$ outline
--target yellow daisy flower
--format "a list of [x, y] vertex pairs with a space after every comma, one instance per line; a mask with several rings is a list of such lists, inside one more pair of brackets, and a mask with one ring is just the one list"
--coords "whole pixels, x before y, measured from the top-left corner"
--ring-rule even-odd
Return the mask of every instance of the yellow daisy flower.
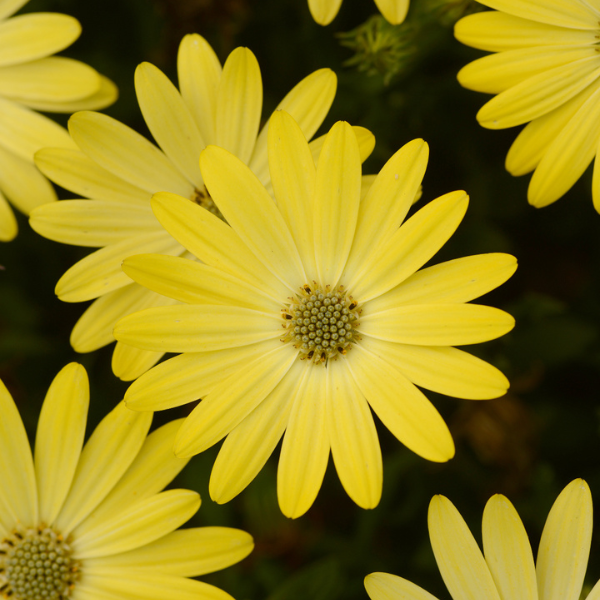
[[537, 207], [547, 206], [560, 198], [572, 187], [595, 157], [592, 193], [595, 208], [600, 213], [600, 168], [598, 154], [600, 139], [600, 56], [597, 50], [600, 16], [600, 4], [583, 0], [555, 0], [544, 2], [529, 0], [479, 0], [482, 4], [498, 10], [469, 15], [456, 23], [455, 32], [457, 39], [466, 45], [497, 53], [469, 63], [458, 73], [458, 80], [466, 88], [497, 95], [483, 106], [477, 114], [478, 122], [485, 128], [501, 129], [527, 124], [518, 135], [506, 158], [506, 169], [517, 177], [534, 171], [528, 190], [529, 203]]
[[[331, 23], [338, 13], [343, 0], [308, 0], [308, 4], [310, 12], [314, 20], [319, 24], [324, 26]], [[409, 5], [409, 0], [375, 0], [377, 7], [386, 20], [393, 25], [401, 24], [405, 20]]]
[[[549, 513], [542, 535], [535, 564], [527, 534], [516, 510], [507, 498], [501, 495], [493, 496], [487, 503], [483, 516], [482, 532], [484, 553], [482, 553], [462, 517], [450, 501], [443, 496], [436, 496], [431, 501], [428, 518], [431, 543], [439, 569], [453, 600], [487, 599], [492, 600], [579, 600], [587, 566], [592, 534], [592, 503], [590, 491], [585, 481], [579, 479], [570, 483], [560, 494]], [[418, 586], [402, 578], [384, 573], [372, 573], [365, 578], [365, 587], [371, 600], [437, 600], [433, 596]], [[598, 600], [600, 596], [600, 585], [596, 584], [586, 600]]]
[[[57, 375], [49, 389], [40, 414], [33, 458], [19, 412], [6, 388], [0, 380], [0, 467], [3, 476], [0, 491], [0, 595], [11, 600], [48, 600], [112, 598], [136, 600], [147, 598], [231, 600], [231, 596], [218, 588], [189, 578], [222, 569], [243, 559], [253, 548], [252, 536], [240, 530], [220, 527], [192, 528], [174, 531], [199, 510], [200, 498], [196, 492], [179, 489], [160, 491], [186, 466], [187, 460], [175, 457], [172, 452], [173, 439], [180, 423], [172, 422], [147, 435], [153, 413], [133, 413], [121, 403], [100, 423], [83, 448], [89, 399], [88, 375], [80, 364], [70, 363]], [[31, 569], [31, 560], [36, 560], [36, 568]]]
[[426, 169], [427, 145], [419, 139], [407, 144], [388, 161], [361, 202], [361, 162], [356, 138], [349, 124], [339, 121], [326, 136], [316, 168], [302, 130], [285, 111], [277, 111], [269, 124], [269, 163], [276, 204], [252, 171], [230, 152], [211, 145], [200, 157], [203, 179], [228, 224], [175, 194], [161, 193], [152, 198], [154, 212], [166, 229], [204, 263], [166, 256], [148, 255], [126, 259], [123, 268], [137, 282], [186, 304], [148, 309], [122, 319], [115, 328], [116, 339], [150, 350], [182, 353], [149, 371], [129, 387], [124, 401], [134, 410], [160, 410], [202, 398], [178, 432], [174, 451], [181, 456], [195, 455], [226, 437], [209, 480], [211, 497], [218, 502], [229, 501], [253, 479], [284, 435], [278, 474], [278, 497], [283, 514], [297, 518], [311, 506], [322, 483], [330, 450], [343, 486], [356, 503], [367, 509], [378, 505], [382, 483], [381, 452], [370, 407], [400, 441], [427, 460], [446, 461], [454, 455], [453, 440], [441, 416], [415, 385], [464, 398], [490, 398], [502, 395], [509, 385], [505, 377], [490, 365], [450, 345], [482, 342], [502, 335], [513, 327], [513, 317], [497, 309], [464, 303], [498, 286], [516, 270], [515, 258], [503, 254], [475, 255], [418, 271], [452, 235], [465, 213], [468, 200], [465, 192], [454, 192], [436, 199], [403, 223]]
[[35, 207], [57, 200], [51, 185], [34, 166], [33, 154], [43, 146], [75, 147], [66, 130], [53, 121], [34, 111], [68, 113], [87, 108], [102, 108], [113, 103], [118, 95], [114, 84], [87, 65], [72, 59], [51, 56], [72, 44], [80, 36], [81, 28], [77, 20], [67, 15], [51, 13], [33, 13], [10, 17], [29, 0], [0, 0], [0, 166], [0, 241], [10, 241], [18, 234], [17, 222], [7, 200], [26, 215]]
[[[114, 341], [112, 332], [115, 322], [124, 315], [144, 308], [173, 302], [136, 284], [120, 269], [123, 258], [146, 251], [179, 256], [186, 250], [166, 232], [153, 215], [150, 205], [151, 194], [162, 191], [176, 193], [209, 210], [218, 213], [206, 189], [198, 164], [199, 153], [208, 144], [216, 144], [232, 152], [252, 170], [266, 186], [270, 186], [267, 160], [266, 127], [259, 133], [262, 105], [262, 85], [259, 65], [253, 53], [246, 48], [237, 48], [230, 55], [222, 68], [211, 46], [199, 35], [186, 35], [181, 42], [178, 58], [179, 91], [159, 69], [148, 63], [140, 64], [135, 73], [136, 92], [145, 121], [162, 150], [131, 129], [106, 115], [90, 112], [77, 113], [69, 120], [69, 131], [79, 149], [46, 149], [37, 153], [36, 162], [41, 171], [58, 184], [86, 198], [63, 201], [38, 208], [31, 214], [30, 225], [43, 236], [62, 243], [101, 248], [71, 267], [57, 282], [56, 293], [65, 302], [79, 302], [96, 299], [77, 322], [71, 335], [71, 344], [77, 352], [90, 352]], [[313, 136], [328, 112], [336, 92], [336, 76], [330, 69], [321, 69], [311, 74], [294, 87], [279, 105], [294, 114], [308, 139]], [[113, 354], [113, 371], [123, 380], [133, 380], [155, 363], [163, 353], [143, 351], [118, 343]], [[361, 130], [370, 152], [374, 144], [373, 135]]]

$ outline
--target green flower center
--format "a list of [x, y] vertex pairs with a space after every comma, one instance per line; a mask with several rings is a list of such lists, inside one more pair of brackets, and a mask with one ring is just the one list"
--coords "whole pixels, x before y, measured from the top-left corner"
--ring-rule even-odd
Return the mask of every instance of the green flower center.
[[193, 194], [191, 198], [192, 202], [196, 203], [210, 212], [225, 222], [225, 219], [210, 195], [206, 187], [203, 187], [201, 191], [195, 188]]
[[73, 559], [71, 548], [55, 530], [44, 526], [36, 528], [19, 528], [0, 542], [0, 591], [4, 597], [16, 600], [62, 600], [69, 597], [78, 577], [79, 563]]
[[337, 359], [339, 355], [345, 355], [358, 338], [357, 329], [360, 310], [356, 302], [339, 285], [333, 292], [327, 285], [324, 290], [318, 286], [305, 284], [300, 292], [283, 311], [287, 331], [283, 341], [292, 343], [299, 351], [301, 360], [307, 359], [314, 364], [326, 363], [328, 360]]

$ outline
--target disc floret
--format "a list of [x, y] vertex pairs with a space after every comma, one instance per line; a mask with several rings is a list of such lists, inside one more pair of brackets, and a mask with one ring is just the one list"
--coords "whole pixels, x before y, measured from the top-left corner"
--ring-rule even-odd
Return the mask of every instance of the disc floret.
[[204, 208], [222, 220], [225, 221], [224, 217], [204, 185], [201, 190], [197, 188], [194, 189], [191, 199], [194, 203]]
[[79, 563], [72, 558], [72, 549], [59, 533], [52, 528], [43, 525], [36, 528], [17, 528], [0, 542], [0, 592], [3, 597], [15, 600], [63, 600], [70, 596], [79, 575]]
[[357, 329], [360, 310], [356, 301], [346, 293], [342, 286], [338, 286], [332, 291], [329, 286], [321, 287], [316, 284], [305, 284], [282, 312], [285, 321], [284, 326], [287, 331], [283, 341], [292, 343], [299, 351], [301, 360], [307, 359], [316, 364], [322, 364], [346, 354], [358, 337]]

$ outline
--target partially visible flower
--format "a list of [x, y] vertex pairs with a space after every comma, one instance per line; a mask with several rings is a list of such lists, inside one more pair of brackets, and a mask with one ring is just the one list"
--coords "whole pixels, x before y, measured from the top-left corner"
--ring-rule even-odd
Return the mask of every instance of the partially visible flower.
[[[0, 456], [0, 595], [11, 600], [85, 600], [93, 598], [122, 598], [187, 600], [192, 597], [231, 600], [231, 596], [218, 588], [189, 578], [222, 569], [243, 559], [254, 548], [251, 536], [240, 530], [218, 527], [176, 529], [196, 513], [201, 503], [197, 492], [180, 489], [162, 491], [188, 462], [172, 455], [172, 443], [180, 422], [174, 421], [147, 435], [153, 413], [133, 413], [121, 403], [101, 422], [83, 447], [89, 399], [87, 374], [81, 365], [72, 362], [60, 371], [49, 388], [39, 419], [33, 458], [25, 430], [14, 402], [4, 385], [0, 382]], [[42, 563], [31, 569], [31, 560]]]
[[[155, 252], [170, 255], [183, 255], [186, 250], [167, 233], [152, 214], [149, 200], [156, 191], [174, 192], [218, 215], [218, 211], [206, 189], [198, 164], [200, 152], [208, 144], [216, 144], [229, 150], [250, 167], [265, 185], [269, 185], [265, 128], [259, 133], [262, 108], [262, 85], [260, 69], [254, 54], [246, 48], [237, 48], [230, 54], [223, 68], [209, 44], [200, 35], [186, 35], [181, 42], [178, 58], [179, 91], [154, 65], [143, 63], [136, 69], [135, 84], [139, 103], [147, 125], [162, 150], [134, 131], [108, 116], [91, 112], [76, 113], [69, 121], [69, 130], [79, 149], [44, 149], [36, 155], [36, 164], [52, 181], [86, 198], [59, 202], [36, 209], [31, 216], [31, 226], [39, 233], [55, 241], [82, 246], [102, 248], [77, 263], [62, 276], [56, 287], [58, 297], [65, 302], [79, 302], [96, 299], [76, 324], [71, 335], [71, 343], [77, 352], [90, 352], [114, 341], [112, 329], [119, 318], [140, 309], [172, 302], [135, 284], [121, 269], [122, 260], [136, 253]], [[326, 116], [335, 95], [337, 78], [330, 69], [321, 69], [311, 74], [294, 87], [279, 105], [294, 114], [308, 138], [312, 137]], [[161, 357], [161, 352], [146, 352], [118, 342], [113, 355], [113, 369], [118, 378], [134, 380]]]
[[497, 95], [483, 106], [476, 116], [483, 128], [504, 129], [528, 123], [518, 135], [506, 158], [506, 169], [515, 177], [534, 171], [528, 191], [529, 203], [537, 207], [547, 206], [560, 198], [573, 186], [595, 157], [592, 190], [594, 206], [600, 213], [600, 168], [598, 150], [600, 142], [600, 55], [598, 51], [598, 36], [600, 32], [600, 4], [583, 0], [557, 0], [550, 2], [479, 0], [482, 4], [498, 10], [473, 14], [462, 19], [455, 25], [455, 36], [464, 44], [497, 53], [474, 61], [458, 72], [458, 80], [466, 88]]
[[50, 182], [34, 167], [33, 154], [43, 146], [75, 147], [65, 129], [36, 111], [69, 113], [86, 108], [100, 109], [115, 102], [118, 93], [114, 84], [87, 65], [72, 59], [51, 56], [72, 44], [80, 36], [81, 28], [77, 20], [67, 15], [51, 13], [33, 13], [10, 17], [29, 0], [16, 0], [0, 2], [0, 241], [9, 241], [17, 235], [17, 222], [7, 200], [26, 215], [35, 207], [57, 200]]
[[[592, 501], [589, 488], [585, 481], [578, 479], [566, 486], [555, 502], [548, 516], [542, 535], [535, 564], [530, 544], [524, 527], [514, 507], [506, 497], [497, 494], [488, 501], [484, 511], [482, 530], [483, 554], [458, 511], [445, 496], [435, 496], [430, 503], [428, 520], [431, 543], [440, 572], [453, 600], [579, 600], [583, 584], [590, 550], [592, 531]], [[433, 596], [418, 586], [400, 577], [384, 573], [372, 573], [365, 578], [365, 587], [371, 600], [437, 600]], [[600, 586], [597, 582], [586, 600], [600, 600]]]
[[227, 150], [210, 145], [200, 157], [203, 179], [227, 223], [174, 194], [158, 193], [152, 200], [154, 212], [164, 227], [204, 264], [170, 256], [148, 255], [127, 258], [122, 268], [137, 282], [184, 304], [152, 308], [125, 317], [115, 327], [115, 338], [148, 350], [183, 353], [151, 369], [130, 386], [124, 399], [133, 410], [160, 410], [203, 398], [181, 427], [174, 451], [183, 456], [195, 455], [225, 438], [212, 472], [209, 489], [213, 500], [226, 503], [253, 479], [284, 436], [278, 474], [278, 495], [283, 514], [296, 518], [309, 509], [319, 491], [331, 451], [342, 484], [352, 499], [364, 509], [378, 505], [382, 487], [381, 453], [371, 409], [401, 442], [427, 460], [443, 462], [454, 456], [453, 439], [441, 416], [416, 385], [458, 397], [480, 399], [502, 396], [509, 383], [496, 368], [452, 346], [477, 343], [501, 336], [514, 326], [514, 318], [499, 309], [466, 303], [505, 282], [517, 267], [511, 255], [493, 254], [466, 257], [419, 270], [448, 240], [465, 214], [469, 198], [460, 190], [433, 200], [404, 223], [427, 167], [428, 145], [416, 139], [399, 150], [385, 165], [361, 200], [361, 162], [357, 139], [348, 123], [337, 122], [326, 136], [316, 168], [308, 143], [291, 116], [280, 110], [270, 118], [268, 148], [269, 164], [276, 203], [248, 167]]
[[[319, 24], [324, 26], [330, 24], [336, 16], [342, 3], [342, 0], [308, 0], [309, 9], [314, 20]], [[375, 0], [377, 7], [386, 20], [393, 25], [397, 25], [403, 22], [408, 11], [409, 5], [409, 0]]]

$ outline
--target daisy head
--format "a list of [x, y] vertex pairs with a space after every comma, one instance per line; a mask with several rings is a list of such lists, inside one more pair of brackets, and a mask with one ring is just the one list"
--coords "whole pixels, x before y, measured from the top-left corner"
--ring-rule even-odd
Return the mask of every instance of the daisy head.
[[101, 422], [83, 447], [89, 398], [87, 375], [82, 365], [71, 363], [61, 370], [50, 386], [40, 414], [33, 457], [19, 413], [6, 387], [0, 381], [0, 465], [3, 481], [0, 491], [0, 595], [11, 600], [82, 600], [99, 597], [182, 598], [208, 596], [225, 600], [232, 598], [220, 589], [189, 578], [223, 568], [241, 560], [253, 549], [252, 538], [243, 531], [217, 527], [176, 529], [195, 514], [200, 505], [199, 495], [193, 491], [177, 489], [162, 491], [188, 462], [173, 455], [172, 445], [179, 423], [172, 422], [148, 434], [153, 413], [133, 413], [121, 403]]
[[[488, 598], [492, 600], [509, 599], [542, 600], [580, 600], [590, 549], [592, 530], [592, 501], [590, 491], [585, 481], [579, 479], [570, 483], [557, 498], [546, 520], [535, 562], [525, 529], [514, 507], [506, 497], [497, 494], [488, 501], [484, 511], [482, 527], [483, 553], [454, 505], [445, 496], [435, 496], [430, 503], [428, 520], [430, 538], [436, 561], [449, 592], [454, 600]], [[433, 596], [418, 586], [400, 577], [384, 573], [372, 573], [365, 578], [365, 586], [371, 600], [436, 600]], [[596, 584], [587, 598], [593, 600], [600, 598], [600, 585]]]
[[231, 499], [252, 480], [283, 437], [278, 476], [278, 498], [284, 514], [295, 517], [307, 511], [318, 493], [331, 452], [343, 486], [359, 505], [369, 509], [379, 502], [382, 483], [381, 454], [371, 408], [400, 441], [426, 459], [444, 462], [455, 454], [448, 426], [417, 386], [464, 398], [491, 398], [504, 394], [509, 382], [496, 368], [451, 345], [473, 344], [501, 336], [513, 327], [513, 317], [497, 309], [466, 302], [498, 286], [514, 272], [517, 263], [511, 255], [495, 254], [467, 257], [418, 271], [452, 235], [467, 209], [467, 194], [456, 191], [434, 200], [405, 222], [428, 163], [426, 143], [413, 140], [394, 155], [368, 187], [361, 183], [361, 163], [357, 139], [350, 125], [339, 121], [327, 135], [316, 165], [299, 126], [285, 111], [274, 113], [269, 126], [269, 164], [276, 203], [249, 168], [228, 151], [212, 146], [201, 154], [201, 169], [207, 186], [225, 221], [170, 193], [153, 197], [153, 210], [164, 227], [203, 263], [178, 258], [150, 255], [126, 259], [123, 268], [135, 281], [185, 304], [141, 311], [118, 322], [115, 338], [149, 350], [182, 353], [147, 372], [130, 387], [124, 400], [133, 410], [158, 410], [203, 398], [179, 430], [174, 451], [183, 457], [199, 453], [226, 437], [211, 475], [210, 494], [218, 503]]

